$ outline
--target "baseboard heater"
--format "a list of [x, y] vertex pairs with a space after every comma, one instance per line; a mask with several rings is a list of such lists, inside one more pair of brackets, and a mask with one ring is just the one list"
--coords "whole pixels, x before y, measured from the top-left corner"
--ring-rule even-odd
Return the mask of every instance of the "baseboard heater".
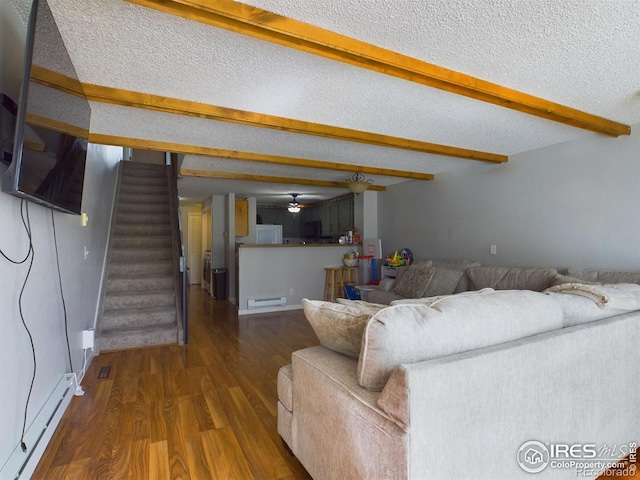
[[286, 297], [283, 296], [279, 297], [259, 299], [248, 299], [248, 309], [252, 310], [253, 309], [268, 307], [281, 306], [286, 306], [287, 302]]
[[42, 408], [28, 428], [24, 436], [25, 443], [29, 448], [24, 453], [18, 444], [5, 464], [0, 467], [0, 479], [14, 480], [21, 478], [30, 478], [37, 465], [63, 414], [73, 397], [75, 383], [73, 374], [64, 374], [50, 395]]

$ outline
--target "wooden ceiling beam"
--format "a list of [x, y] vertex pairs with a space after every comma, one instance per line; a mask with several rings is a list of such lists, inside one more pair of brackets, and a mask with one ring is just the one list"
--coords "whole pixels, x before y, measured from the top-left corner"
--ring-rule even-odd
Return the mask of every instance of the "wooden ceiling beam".
[[[259, 182], [278, 183], [327, 187], [343, 188], [348, 189], [350, 185], [346, 182], [338, 182], [318, 180], [312, 180], [296, 178], [271, 176], [266, 176], [225, 172], [220, 172], [204, 170], [186, 169], [180, 169], [180, 175], [184, 177], [192, 177], [211, 178], [229, 180], [237, 180]], [[386, 186], [374, 185], [373, 184], [368, 187], [368, 190], [382, 191], [386, 190]]]
[[26, 114], [26, 123], [33, 126], [46, 128], [57, 132], [71, 135], [79, 138], [88, 139], [90, 134], [89, 131], [84, 128], [40, 115], [29, 113]]
[[257, 162], [290, 166], [294, 167], [315, 168], [354, 173], [358, 172], [363, 174], [388, 176], [404, 178], [415, 180], [434, 180], [434, 174], [412, 172], [354, 165], [323, 161], [303, 159], [221, 149], [216, 148], [150, 140], [110, 135], [91, 133], [88, 138], [92, 143], [108, 145], [116, 145], [131, 148], [205, 156], [232, 160]]
[[321, 169], [326, 170], [341, 171], [353, 173], [357, 172], [370, 175], [379, 175], [404, 178], [418, 180], [434, 180], [434, 174], [413, 172], [390, 169], [340, 163], [300, 158], [271, 155], [266, 154], [222, 149], [210, 148], [208, 156], [224, 159], [245, 161], [289, 166]]
[[508, 156], [397, 137], [309, 122], [206, 104], [96, 85], [82, 84], [87, 100], [190, 116], [250, 126], [347, 141], [453, 157], [495, 163], [502, 163], [508, 160]]
[[441, 67], [395, 52], [232, 0], [126, 0], [130, 2], [196, 21], [356, 66], [515, 110], [575, 127], [612, 136], [631, 134], [629, 126], [458, 72]]
[[73, 80], [52, 71], [40, 68], [32, 72], [33, 81], [55, 88], [59, 86], [61, 90], [80, 96], [84, 96], [87, 100], [118, 105], [227, 122], [300, 134], [312, 135], [327, 138], [432, 154], [493, 163], [508, 162], [508, 157], [504, 155], [461, 148], [356, 130], [246, 111], [121, 89], [98, 85], [81, 83], [81, 91], [74, 87]]

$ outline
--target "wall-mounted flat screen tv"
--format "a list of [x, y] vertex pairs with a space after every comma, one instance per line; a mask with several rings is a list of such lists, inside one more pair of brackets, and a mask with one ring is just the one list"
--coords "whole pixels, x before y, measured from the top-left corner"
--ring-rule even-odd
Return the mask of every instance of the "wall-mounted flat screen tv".
[[71, 61], [46, 0], [33, 0], [28, 28], [22, 82], [16, 118], [13, 153], [2, 183], [2, 191], [66, 213], [80, 214], [81, 210], [90, 117], [90, 106], [84, 95]]

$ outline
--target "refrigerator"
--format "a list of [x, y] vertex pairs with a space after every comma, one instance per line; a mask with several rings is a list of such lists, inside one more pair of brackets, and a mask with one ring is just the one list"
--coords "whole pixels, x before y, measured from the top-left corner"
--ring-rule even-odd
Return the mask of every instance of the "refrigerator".
[[282, 225], [256, 225], [256, 244], [282, 244]]

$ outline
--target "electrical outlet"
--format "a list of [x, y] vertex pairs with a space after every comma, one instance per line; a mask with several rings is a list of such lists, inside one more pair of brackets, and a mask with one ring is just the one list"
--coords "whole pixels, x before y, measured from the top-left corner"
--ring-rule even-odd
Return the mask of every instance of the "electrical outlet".
[[294, 295], [294, 290], [292, 287], [289, 291], [289, 295], [292, 296]]
[[89, 349], [93, 349], [94, 347], [94, 332], [93, 328], [88, 330], [83, 330], [82, 335], [82, 346], [83, 350]]
[[497, 249], [496, 245], [491, 245], [490, 250], [490, 254], [492, 255], [496, 255], [497, 253]]

